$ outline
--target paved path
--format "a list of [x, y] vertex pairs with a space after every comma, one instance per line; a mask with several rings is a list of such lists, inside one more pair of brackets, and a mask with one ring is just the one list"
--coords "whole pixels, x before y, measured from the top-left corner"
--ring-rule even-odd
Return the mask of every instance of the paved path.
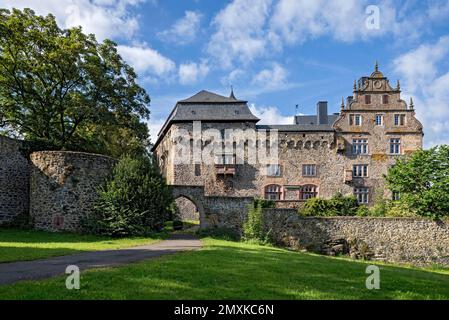
[[202, 244], [200, 240], [190, 234], [173, 234], [169, 239], [148, 245], [138, 246], [126, 249], [107, 250], [88, 252], [66, 256], [62, 256], [39, 260], [7, 263], [0, 263], [0, 285], [9, 284], [23, 280], [34, 280], [52, 277], [64, 274], [68, 265], [75, 265], [79, 267], [81, 271], [92, 268], [96, 268], [116, 266], [161, 256], [187, 250], [195, 250], [201, 248]]

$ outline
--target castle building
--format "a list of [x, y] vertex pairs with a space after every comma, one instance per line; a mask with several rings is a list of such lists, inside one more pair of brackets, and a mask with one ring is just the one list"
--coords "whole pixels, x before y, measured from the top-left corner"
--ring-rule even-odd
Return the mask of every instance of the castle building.
[[[384, 176], [398, 158], [422, 148], [423, 126], [416, 118], [412, 99], [409, 104], [402, 100], [399, 82], [393, 89], [386, 77], [379, 70], [377, 65], [369, 77], [362, 77], [354, 84], [353, 95], [343, 99], [339, 113], [329, 114], [326, 100], [318, 102], [316, 115], [296, 115], [293, 123], [288, 125], [258, 125], [259, 119], [251, 113], [246, 101], [236, 99], [232, 91], [229, 98], [206, 91], [202, 91], [187, 99], [178, 101], [162, 128], [152, 149], [169, 184], [177, 186], [187, 186], [204, 187], [204, 196], [255, 197], [275, 200], [278, 207], [295, 207], [299, 203], [312, 197], [329, 198], [339, 192], [345, 195], [355, 195], [360, 203], [371, 205], [378, 197], [388, 198], [397, 197], [386, 188]], [[270, 139], [276, 135], [277, 143], [276, 153], [277, 159], [274, 163], [245, 161], [261, 147], [271, 147], [267, 138], [267, 143], [256, 142], [255, 152], [247, 141], [242, 144], [244, 151], [242, 163], [236, 150], [240, 143], [238, 139], [241, 135], [252, 130], [258, 132], [269, 132]], [[196, 150], [202, 152], [231, 129], [237, 132], [230, 148], [222, 148], [227, 152], [214, 153], [215, 161], [207, 163], [194, 154]], [[189, 153], [179, 151], [180, 132], [188, 136]], [[201, 132], [215, 130], [220, 136], [208, 135], [195, 140], [195, 125]], [[222, 145], [228, 142], [219, 141]]]

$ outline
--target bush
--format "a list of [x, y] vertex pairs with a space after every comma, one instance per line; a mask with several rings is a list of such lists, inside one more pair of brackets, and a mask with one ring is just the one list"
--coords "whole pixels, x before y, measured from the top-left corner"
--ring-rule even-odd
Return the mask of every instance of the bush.
[[173, 230], [182, 230], [183, 226], [183, 221], [178, 220], [174, 220], [173, 223]]
[[299, 208], [299, 214], [305, 216], [353, 216], [357, 214], [357, 211], [360, 206], [354, 196], [343, 196], [340, 192], [330, 199], [312, 198], [307, 200], [303, 208]]
[[274, 202], [272, 201], [260, 199], [255, 199], [253, 203], [248, 206], [248, 212], [247, 219], [243, 226], [243, 238], [247, 241], [253, 241], [259, 243], [265, 244], [270, 242], [269, 236], [270, 232], [266, 232], [263, 220], [263, 208], [270, 208], [274, 207]]
[[144, 235], [156, 230], [161, 231], [165, 222], [170, 217], [173, 201], [171, 191], [160, 174], [156, 165], [147, 157], [132, 158], [128, 156], [123, 156], [114, 168], [112, 176], [103, 187], [99, 188], [99, 198], [95, 206], [95, 212], [83, 222], [86, 231], [98, 234], [112, 236], [131, 236]]

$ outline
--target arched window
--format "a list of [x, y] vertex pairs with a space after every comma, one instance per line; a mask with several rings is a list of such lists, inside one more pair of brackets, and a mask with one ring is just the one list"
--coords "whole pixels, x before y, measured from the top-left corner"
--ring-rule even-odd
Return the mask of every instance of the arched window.
[[315, 198], [317, 195], [317, 187], [314, 185], [305, 185], [301, 187], [300, 194], [300, 199], [302, 200], [306, 200], [311, 198]]
[[272, 200], [281, 200], [282, 196], [282, 187], [279, 185], [278, 185], [272, 184], [274, 185], [269, 185], [265, 187], [265, 199]]

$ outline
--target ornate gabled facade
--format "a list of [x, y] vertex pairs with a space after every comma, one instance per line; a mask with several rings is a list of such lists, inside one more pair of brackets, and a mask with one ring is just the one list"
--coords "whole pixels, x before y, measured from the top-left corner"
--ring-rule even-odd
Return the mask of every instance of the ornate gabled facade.
[[[353, 95], [342, 101], [340, 112], [328, 115], [326, 101], [317, 102], [317, 115], [307, 116], [295, 116], [292, 125], [257, 125], [259, 119], [252, 114], [245, 101], [236, 99], [233, 93], [228, 97], [202, 91], [190, 98], [178, 102], [161, 130], [153, 149], [168, 183], [172, 185], [203, 187], [205, 196], [270, 198], [277, 201], [279, 207], [291, 207], [311, 197], [321, 197], [328, 198], [339, 192], [346, 195], [355, 194], [361, 203], [372, 204], [377, 197], [394, 197], [385, 186], [384, 176], [397, 158], [421, 148], [423, 136], [422, 124], [416, 119], [412, 100], [409, 104], [401, 99], [399, 82], [393, 89], [386, 77], [379, 71], [376, 63], [375, 71], [369, 76], [360, 78], [354, 85]], [[259, 131], [271, 131], [270, 137], [276, 134], [278, 143], [277, 162], [270, 164], [260, 162], [248, 163], [251, 152], [247, 141], [241, 145], [245, 149], [243, 163], [238, 161], [239, 155], [236, 149], [242, 136], [247, 129]], [[208, 164], [194, 154], [196, 150], [200, 152], [226, 135], [229, 129], [238, 130], [231, 148], [219, 156], [220, 160]], [[180, 152], [177, 147], [180, 143], [180, 132], [189, 134], [188, 143], [191, 148], [188, 154]], [[215, 129], [219, 136], [201, 136], [200, 140], [194, 139], [195, 124], [203, 132], [209, 129]], [[192, 160], [182, 162], [179, 158]]]

